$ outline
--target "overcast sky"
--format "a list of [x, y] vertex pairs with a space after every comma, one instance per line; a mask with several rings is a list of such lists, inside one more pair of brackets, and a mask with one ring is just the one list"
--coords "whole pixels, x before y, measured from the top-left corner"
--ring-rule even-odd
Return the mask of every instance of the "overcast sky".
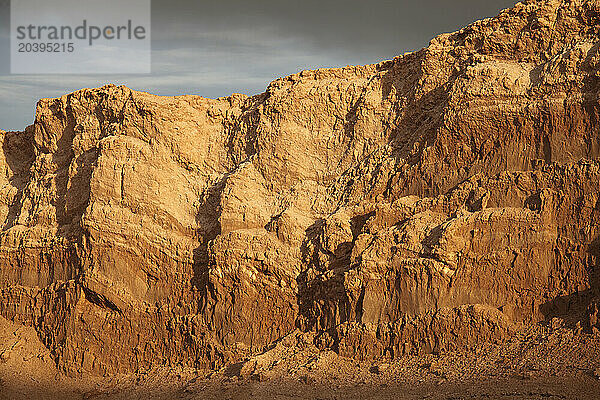
[[40, 98], [55, 97], [86, 87], [97, 87], [107, 83], [124, 84], [134, 89], [163, 95], [196, 94], [212, 98], [237, 93], [253, 94], [263, 92], [271, 80], [306, 69], [374, 63], [410, 51], [422, 48], [437, 34], [456, 30], [478, 19], [497, 15], [500, 10], [512, 6], [517, 0], [371, 0], [367, 1], [313, 0], [152, 0], [152, 75], [91, 75], [87, 76], [59, 75], [9, 75], [9, 1], [0, 0], [0, 130], [21, 130], [33, 122], [36, 101]]

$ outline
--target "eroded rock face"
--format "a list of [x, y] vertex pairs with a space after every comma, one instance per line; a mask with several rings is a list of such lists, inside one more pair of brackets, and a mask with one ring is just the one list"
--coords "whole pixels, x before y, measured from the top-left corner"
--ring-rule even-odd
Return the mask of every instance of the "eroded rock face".
[[[590, 0], [523, 2], [493, 18], [433, 39], [428, 48], [374, 65], [302, 72], [273, 82], [265, 93], [252, 97], [239, 95], [213, 100], [193, 96], [159, 97], [112, 85], [39, 101], [35, 123], [24, 132], [2, 132], [0, 208], [0, 314], [34, 326], [64, 371], [107, 374], [175, 363], [214, 368], [261, 350], [298, 328], [318, 332], [318, 344], [352, 357], [368, 358], [465, 348], [483, 341], [501, 341], [522, 323], [533, 323], [576, 307], [577, 299], [597, 294], [600, 250], [600, 85], [600, 3]], [[587, 310], [589, 326], [597, 326], [595, 302]]]

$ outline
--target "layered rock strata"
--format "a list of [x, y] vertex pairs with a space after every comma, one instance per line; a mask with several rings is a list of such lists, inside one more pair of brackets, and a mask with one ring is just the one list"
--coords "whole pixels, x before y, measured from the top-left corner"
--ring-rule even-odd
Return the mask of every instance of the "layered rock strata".
[[530, 0], [457, 32], [436, 37], [425, 49], [374, 65], [307, 71], [271, 82], [265, 93], [254, 96], [235, 95], [214, 100], [194, 96], [160, 97], [111, 85], [38, 102], [35, 123], [23, 132], [1, 132], [0, 164], [0, 315], [33, 326], [60, 367], [71, 373], [109, 374], [171, 364], [216, 368], [262, 351], [297, 329], [317, 332], [317, 344], [351, 357], [366, 359], [468, 348], [480, 342], [503, 340], [521, 325], [586, 310], [588, 328], [597, 327], [597, 303], [589, 302], [597, 295], [600, 248], [600, 3], [596, 0]]

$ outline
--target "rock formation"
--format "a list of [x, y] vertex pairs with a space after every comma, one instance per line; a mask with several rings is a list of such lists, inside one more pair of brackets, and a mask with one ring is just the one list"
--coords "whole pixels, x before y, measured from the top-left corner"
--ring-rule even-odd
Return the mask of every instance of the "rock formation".
[[265, 93], [250, 97], [238, 94], [214, 100], [193, 96], [160, 97], [111, 85], [38, 102], [35, 123], [23, 132], [2, 132], [0, 160], [0, 316], [33, 326], [60, 368], [70, 373], [112, 374], [171, 364], [216, 368], [262, 351], [297, 329], [315, 332], [317, 345], [360, 360], [468, 348], [478, 343], [504, 340], [520, 327], [560, 315], [579, 315], [589, 329], [599, 325], [597, 296], [600, 259], [600, 3], [596, 0], [529, 0], [459, 31], [438, 36], [425, 49], [374, 65], [307, 71], [271, 82]]

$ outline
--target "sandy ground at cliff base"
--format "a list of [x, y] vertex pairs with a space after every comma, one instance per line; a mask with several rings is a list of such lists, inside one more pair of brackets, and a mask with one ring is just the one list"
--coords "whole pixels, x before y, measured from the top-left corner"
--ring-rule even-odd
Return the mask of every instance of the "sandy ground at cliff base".
[[39, 340], [34, 329], [0, 318], [0, 399], [292, 399], [595, 399], [600, 398], [600, 336], [582, 333], [563, 327], [538, 326], [519, 332], [504, 344], [475, 347], [467, 352], [403, 357], [397, 360], [358, 361], [341, 357], [332, 351], [320, 351], [311, 344], [311, 336], [297, 332], [283, 339], [273, 348], [259, 355], [216, 371], [193, 370], [176, 366], [164, 367], [142, 373], [107, 377], [68, 377], [58, 370], [50, 353]]

